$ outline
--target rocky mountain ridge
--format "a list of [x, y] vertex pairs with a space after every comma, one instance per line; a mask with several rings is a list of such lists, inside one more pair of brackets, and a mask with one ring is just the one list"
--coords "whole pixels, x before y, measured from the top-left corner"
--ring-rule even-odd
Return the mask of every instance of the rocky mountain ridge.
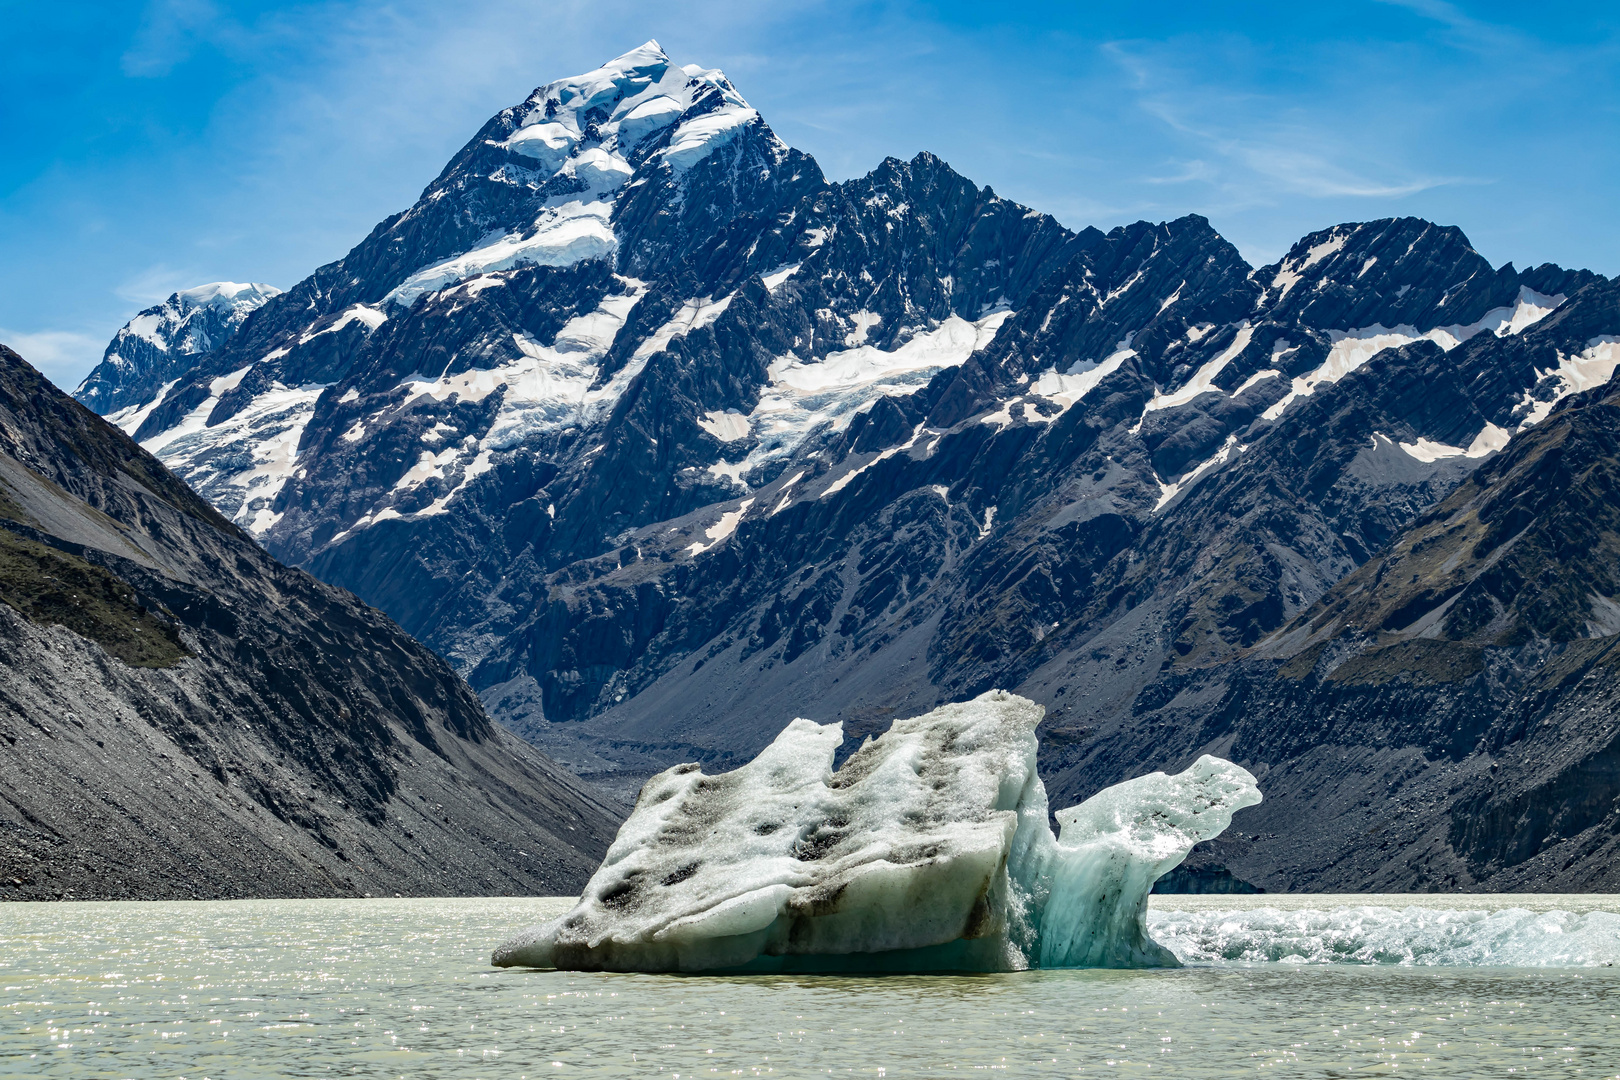
[[[1273, 888], [1611, 891], [1617, 886], [1615, 848], [1620, 841], [1616, 644], [1614, 558], [1620, 444], [1614, 435], [1620, 384], [1614, 380], [1561, 401], [1551, 414], [1473, 472], [1451, 494], [1284, 627], [1227, 662], [1186, 668], [1143, 692], [1087, 744], [1064, 747], [1047, 764], [1074, 785], [1136, 756], [1174, 762], [1190, 746], [1223, 746], [1241, 758], [1269, 763], [1270, 808], [1252, 814], [1240, 835], [1216, 843], [1203, 859]], [[1610, 285], [1607, 298], [1612, 318], [1618, 298]], [[1288, 824], [1308, 814], [1310, 828]]]
[[12, 351], [0, 347], [0, 783], [0, 896], [16, 899], [176, 898], [566, 892], [584, 882], [604, 850], [621, 813], [489, 720], [473, 694], [446, 664], [354, 597], [277, 562], [128, 438], [59, 391]]
[[[1122, 736], [1139, 710], [1193, 670], [1239, 662], [1412, 526], [1514, 437], [1547, 422], [1556, 403], [1605, 381], [1616, 364], [1610, 283], [1586, 270], [1493, 268], [1458, 229], [1411, 218], [1338, 225], [1303, 238], [1276, 264], [1255, 269], [1202, 217], [1078, 232], [972, 184], [927, 153], [830, 184], [809, 157], [785, 147], [719, 72], [676, 67], [652, 42], [595, 72], [543, 86], [521, 105], [497, 114], [412, 207], [258, 313], [160, 398], [115, 417], [272, 551], [376, 603], [468, 675], [495, 716], [589, 777], [628, 796], [648, 773], [683, 759], [721, 764], [750, 756], [795, 714], [873, 732], [893, 718], [1000, 685], [1044, 702], [1056, 794], [1072, 800], [1136, 772], [1155, 742]], [[1260, 860], [1245, 872], [1277, 885], [1282, 871]]]

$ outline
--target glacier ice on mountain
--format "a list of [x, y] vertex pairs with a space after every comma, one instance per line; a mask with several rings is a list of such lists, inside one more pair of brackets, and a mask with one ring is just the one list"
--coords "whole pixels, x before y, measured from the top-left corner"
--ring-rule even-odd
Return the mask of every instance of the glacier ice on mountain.
[[795, 719], [750, 764], [712, 777], [695, 765], [680, 765], [651, 778], [576, 908], [496, 949], [494, 964], [583, 970], [792, 972], [1003, 971], [1031, 968], [1177, 966], [1175, 956], [1148, 937], [1145, 920], [1148, 891], [1199, 842], [1222, 833], [1237, 810], [1262, 800], [1253, 775], [1231, 763], [1206, 755], [1181, 774], [1154, 773], [1117, 785], [1057, 814], [1061, 835], [1049, 829], [1047, 793], [1036, 771], [1036, 729], [1044, 707], [1001, 690], [895, 723], [833, 770], [842, 726]]

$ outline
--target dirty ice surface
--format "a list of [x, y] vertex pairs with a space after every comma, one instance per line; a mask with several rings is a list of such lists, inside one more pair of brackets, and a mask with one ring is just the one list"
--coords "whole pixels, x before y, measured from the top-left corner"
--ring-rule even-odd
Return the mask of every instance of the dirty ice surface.
[[1000, 690], [894, 723], [888, 732], [863, 744], [835, 773], [832, 765], [842, 726], [795, 719], [756, 759], [736, 771], [709, 777], [696, 765], [677, 766], [651, 779], [574, 910], [501, 946], [495, 964], [584, 970], [801, 972], [1001, 971], [1031, 968], [1176, 966], [1176, 958], [1148, 936], [1145, 921], [1148, 891], [1197, 844], [1224, 831], [1235, 811], [1261, 801], [1254, 777], [1234, 764], [1206, 755], [1176, 777], [1157, 772], [1113, 787], [1057, 814], [1061, 837], [1049, 830], [1047, 794], [1035, 768], [1040, 705]]

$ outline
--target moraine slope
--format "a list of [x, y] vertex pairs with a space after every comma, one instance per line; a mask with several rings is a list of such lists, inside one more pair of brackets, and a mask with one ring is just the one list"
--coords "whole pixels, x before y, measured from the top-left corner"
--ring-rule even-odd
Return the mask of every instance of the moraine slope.
[[568, 775], [490, 722], [472, 693], [448, 666], [354, 597], [277, 563], [128, 438], [52, 387], [16, 354], [0, 346], [0, 758], [0, 896], [12, 899], [209, 898], [386, 894], [424, 895], [556, 892], [578, 888], [604, 851], [621, 811], [589, 794]]

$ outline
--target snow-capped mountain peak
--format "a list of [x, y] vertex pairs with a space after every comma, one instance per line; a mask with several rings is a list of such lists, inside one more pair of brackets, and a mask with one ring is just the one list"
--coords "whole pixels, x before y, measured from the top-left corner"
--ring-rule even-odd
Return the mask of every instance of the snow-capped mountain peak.
[[[717, 318], [748, 275], [787, 265], [795, 235], [767, 231], [823, 179], [811, 160], [782, 144], [719, 69], [676, 64], [652, 41], [591, 71], [545, 84], [492, 118], [409, 208], [388, 221], [341, 260], [300, 283], [224, 355], [149, 379], [108, 405], [89, 383], [79, 396], [153, 450], [239, 523], [264, 536], [285, 514], [274, 508], [285, 485], [306, 474], [305, 430], [322, 408], [333, 415], [314, 428], [341, 421], [341, 446], [363, 452], [408, 430], [434, 450], [427, 465], [413, 449], [401, 472], [345, 518], [351, 528], [401, 515], [430, 515], [484, 471], [490, 455], [542, 433], [564, 433], [605, 416], [651, 355]], [[477, 402], [493, 411], [471, 440], [413, 430], [423, 410], [463, 411]], [[192, 290], [175, 303], [220, 305], [246, 292], [224, 283]], [[421, 354], [419, 345], [437, 339], [444, 357]]]
[[220, 347], [235, 334], [247, 317], [282, 291], [268, 284], [219, 281], [175, 292], [160, 304], [143, 310], [118, 331], [104, 354], [103, 360], [78, 387], [74, 396], [103, 415], [149, 401], [160, 386], [195, 363], [192, 358]]
[[172, 295], [171, 302], [177, 298], [182, 306], [201, 307], [205, 305], [237, 311], [252, 311], [283, 290], [263, 283], [241, 283], [226, 281], [218, 281], [179, 291]]
[[567, 167], [566, 159], [597, 148], [627, 167], [629, 158], [650, 134], [679, 124], [670, 145], [659, 152], [677, 169], [699, 160], [730, 131], [759, 117], [720, 70], [691, 65], [676, 67], [654, 39], [595, 70], [540, 87], [529, 98], [518, 129], [499, 145], [559, 169]]
[[[532, 219], [500, 222], [472, 247], [418, 269], [384, 297], [384, 305], [408, 308], [424, 295], [480, 275], [524, 265], [566, 266], [588, 259], [614, 257], [621, 242], [613, 224], [619, 193], [639, 172], [656, 173], [665, 164], [676, 180], [752, 125], [768, 129], [718, 68], [675, 67], [656, 41], [650, 41], [595, 70], [543, 85], [515, 110], [515, 127], [503, 138], [486, 137], [484, 144], [502, 158], [488, 180], [530, 188], [539, 198]], [[771, 133], [767, 139], [778, 161], [787, 148]]]

